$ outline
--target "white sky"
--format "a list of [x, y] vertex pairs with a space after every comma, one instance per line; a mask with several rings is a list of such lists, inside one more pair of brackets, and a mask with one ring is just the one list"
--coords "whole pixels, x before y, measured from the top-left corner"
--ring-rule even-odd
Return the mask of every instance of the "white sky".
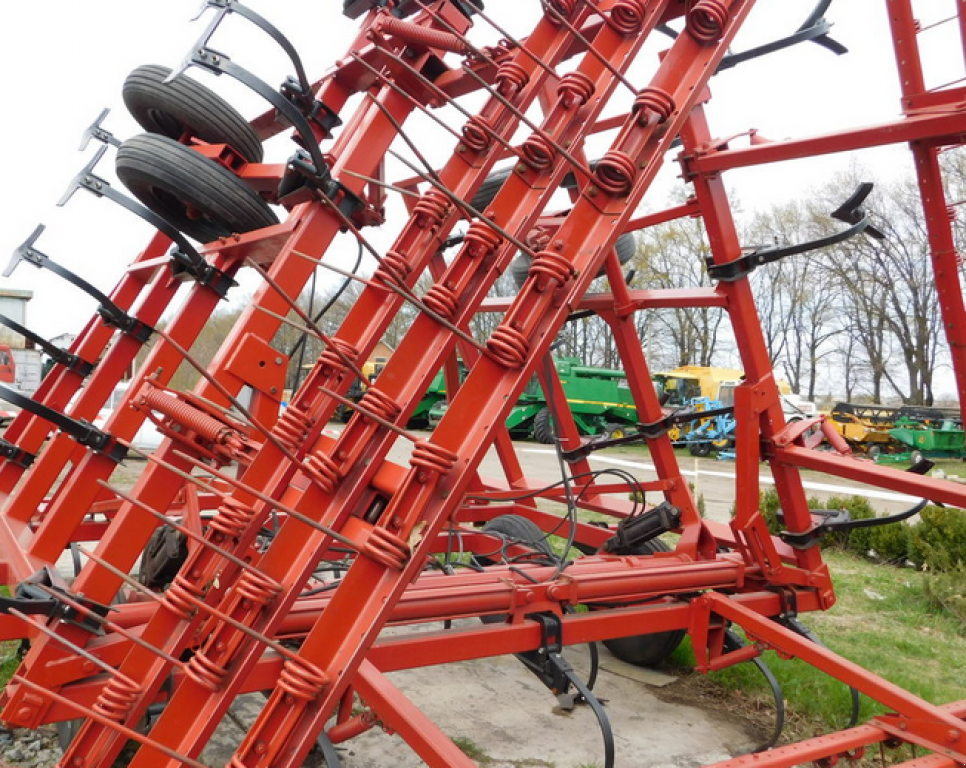
[[[146, 241], [150, 230], [120, 208], [80, 190], [65, 210], [53, 207], [68, 183], [94, 150], [76, 152], [82, 132], [105, 105], [113, 110], [105, 125], [122, 139], [140, 132], [121, 102], [120, 87], [128, 72], [142, 63], [177, 65], [203, 29], [204, 22], [189, 23], [199, 7], [198, 0], [36, 0], [6, 4], [0, 29], [0, 96], [4, 117], [0, 124], [0, 146], [6, 149], [0, 186], [0, 266], [39, 222], [48, 228], [36, 247], [107, 292]], [[736, 68], [712, 80], [711, 128], [721, 137], [755, 128], [770, 139], [805, 136], [890, 120], [898, 115], [898, 91], [884, 0], [835, 0], [828, 14], [834, 35], [852, 51], [841, 58], [809, 43]], [[902, 148], [789, 163], [764, 170], [733, 171], [725, 178], [746, 211], [803, 195], [831, 175], [858, 161], [883, 178], [911, 171], [908, 155]], [[343, 53], [356, 24], [341, 16], [339, 0], [247, 0], [248, 5], [275, 23], [295, 43], [313, 79]], [[34, 290], [27, 312], [28, 325], [49, 337], [79, 329], [91, 315], [95, 303], [50, 275], [22, 263], [12, 279], [0, 279], [0, 286]], [[240, 19], [231, 17], [212, 44], [274, 85], [292, 71], [270, 41]], [[734, 48], [738, 51], [796, 29], [816, 0], [760, 0]], [[951, 23], [925, 33], [926, 52], [937, 65], [929, 74], [934, 86], [962, 77], [962, 55]], [[491, 0], [487, 10], [516, 31], [522, 30], [538, 12], [537, 0], [513, 3]], [[223, 77], [213, 84], [249, 117], [262, 111], [261, 101]], [[925, 25], [951, 15], [955, 0], [920, 0], [917, 5]], [[666, 177], [645, 202], [658, 209], [675, 182], [676, 165], [670, 164]], [[630, 80], [642, 84], [659, 48], [647, 48]], [[269, 155], [280, 160], [292, 152], [291, 142], [281, 137]], [[473, 35], [478, 43], [493, 44], [497, 36], [482, 23]], [[112, 154], [98, 167], [98, 173], [114, 181]], [[452, 148], [442, 141], [434, 160], [442, 161]], [[342, 245], [348, 261], [356, 249]], [[388, 233], [373, 236], [377, 242], [390, 239]]]

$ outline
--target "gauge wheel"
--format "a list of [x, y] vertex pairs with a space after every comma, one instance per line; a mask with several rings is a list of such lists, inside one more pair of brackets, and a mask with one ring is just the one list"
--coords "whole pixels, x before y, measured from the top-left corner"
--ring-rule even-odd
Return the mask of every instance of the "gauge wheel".
[[143, 65], [132, 71], [125, 80], [122, 90], [124, 103], [135, 120], [147, 131], [177, 140], [188, 135], [210, 144], [227, 144], [248, 162], [262, 162], [263, 148], [257, 135], [245, 118], [226, 101], [208, 88], [183, 74], [168, 83], [164, 82], [173, 70], [159, 65]]
[[552, 444], [554, 441], [554, 434], [550, 411], [546, 407], [535, 415], [533, 425], [533, 436], [536, 441], [543, 444]]
[[117, 152], [116, 165], [117, 175], [134, 196], [150, 209], [186, 235], [200, 242], [207, 242], [236, 233], [244, 233], [278, 223], [278, 219], [267, 203], [238, 177], [214, 161], [168, 137], [150, 133], [136, 136], [123, 143]]

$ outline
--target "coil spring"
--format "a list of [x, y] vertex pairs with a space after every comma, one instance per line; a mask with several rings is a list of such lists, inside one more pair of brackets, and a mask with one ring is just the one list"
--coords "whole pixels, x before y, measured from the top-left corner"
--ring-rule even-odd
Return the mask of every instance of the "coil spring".
[[478, 152], [486, 151], [492, 142], [492, 138], [494, 129], [490, 122], [485, 118], [479, 115], [472, 115], [460, 130], [465, 144], [472, 149]]
[[264, 607], [281, 595], [283, 588], [280, 583], [266, 574], [249, 570], [245, 570], [237, 581], [235, 589], [238, 595], [260, 606]]
[[595, 172], [599, 186], [607, 192], [614, 195], [627, 194], [632, 187], [636, 173], [636, 167], [633, 160], [624, 152], [613, 150], [606, 153], [598, 163]]
[[458, 301], [456, 295], [453, 290], [442, 284], [435, 284], [423, 297], [423, 303], [438, 315], [450, 321], [456, 314]]
[[151, 390], [144, 395], [142, 399], [143, 403], [152, 409], [158, 411], [207, 440], [215, 440], [223, 430], [229, 429], [225, 425], [213, 417], [179, 399], [169, 396], [158, 390]]
[[456, 454], [437, 444], [424, 439], [415, 443], [410, 460], [411, 465], [415, 467], [440, 474], [446, 474], [452, 469], [456, 462], [457, 458]]
[[670, 93], [658, 87], [648, 86], [641, 90], [636, 97], [632, 108], [638, 115], [639, 122], [644, 123], [648, 121], [648, 114], [656, 115], [660, 124], [666, 122], [675, 109], [675, 102]]
[[334, 460], [320, 449], [304, 459], [303, 465], [308, 471], [312, 478], [326, 494], [331, 495], [342, 477], [338, 466]]
[[306, 437], [314, 421], [299, 403], [295, 403], [286, 408], [272, 429], [273, 436], [291, 453], [295, 453]]
[[411, 272], [411, 268], [408, 262], [403, 255], [396, 251], [390, 250], [383, 256], [379, 267], [373, 275], [373, 279], [377, 280], [385, 284], [394, 283], [398, 285], [404, 285], [408, 276]]
[[417, 224], [423, 228], [439, 225], [448, 213], [450, 208], [449, 199], [442, 193], [435, 189], [430, 189], [422, 197], [414, 206], [413, 211], [417, 216]]
[[359, 402], [360, 407], [371, 412], [385, 420], [392, 422], [398, 417], [401, 411], [401, 407], [390, 397], [383, 391], [373, 386], [370, 386]]
[[488, 223], [481, 221], [474, 221], [469, 227], [464, 237], [464, 242], [467, 246], [467, 255], [473, 258], [488, 256], [502, 244], [503, 238]]
[[646, 6], [642, 0], [618, 0], [614, 5], [607, 19], [607, 23], [618, 32], [625, 35], [635, 34], [641, 29], [646, 15]]
[[721, 36], [729, 18], [729, 12], [727, 4], [721, 0], [699, 0], [687, 14], [686, 28], [693, 38], [702, 44], [710, 44], [718, 40]]
[[186, 663], [185, 674], [195, 682], [210, 691], [216, 692], [221, 690], [228, 670], [214, 662], [202, 653], [198, 652]]
[[536, 170], [545, 170], [552, 165], [555, 155], [555, 150], [553, 146], [544, 136], [537, 134], [531, 134], [523, 143], [521, 147], [521, 153], [529, 165]]
[[587, 103], [595, 91], [594, 80], [582, 72], [574, 71], [564, 75], [557, 87], [558, 97], [563, 98], [565, 104], [569, 107], [580, 106]]
[[[543, 0], [545, 9], [551, 9], [561, 16], [565, 19], [569, 19], [576, 9], [577, 0]], [[552, 23], [558, 24], [559, 20], [551, 13], [545, 13]]]
[[197, 609], [204, 596], [204, 590], [189, 581], [179, 573], [175, 577], [165, 592], [162, 601], [167, 608], [184, 619], [190, 618]]
[[222, 503], [208, 526], [213, 529], [232, 539], [236, 539], [242, 536], [247, 529], [255, 515], [254, 508], [234, 498], [227, 498]]
[[486, 343], [486, 347], [493, 359], [508, 368], [520, 368], [529, 356], [529, 343], [523, 334], [514, 328], [502, 324], [493, 333]]
[[501, 64], [496, 72], [495, 79], [497, 83], [499, 93], [505, 97], [511, 96], [521, 91], [528, 84], [530, 77], [528, 71], [521, 65], [514, 61], [508, 61]]
[[360, 553], [360, 555], [368, 558], [387, 568], [402, 571], [410, 556], [410, 549], [406, 543], [384, 528], [380, 527], [374, 527]]
[[957, 212], [955, 206], [947, 206], [947, 216], [950, 222], [956, 223], [957, 218]]
[[313, 700], [321, 694], [329, 680], [328, 676], [317, 666], [308, 660], [296, 656], [287, 658], [283, 663], [278, 685], [286, 694], [303, 701]]
[[562, 284], [568, 281], [575, 273], [572, 263], [564, 256], [558, 252], [552, 251], [541, 251], [534, 259], [529, 269], [529, 274], [536, 277], [542, 276]]
[[381, 26], [383, 31], [409, 44], [435, 48], [460, 54], [466, 54], [469, 50], [465, 40], [461, 39], [458, 35], [448, 32], [430, 29], [389, 16], [383, 16], [381, 20]]
[[[329, 344], [320, 356], [319, 361], [324, 371], [339, 371], [344, 370], [346, 366], [344, 359], [354, 362], [359, 357], [359, 352], [357, 348], [347, 342], [337, 338], [331, 338]], [[286, 411], [290, 410], [291, 406]]]
[[93, 705], [93, 709], [114, 722], [124, 722], [131, 708], [143, 690], [132, 679], [116, 673], [107, 683], [100, 693], [97, 699]]

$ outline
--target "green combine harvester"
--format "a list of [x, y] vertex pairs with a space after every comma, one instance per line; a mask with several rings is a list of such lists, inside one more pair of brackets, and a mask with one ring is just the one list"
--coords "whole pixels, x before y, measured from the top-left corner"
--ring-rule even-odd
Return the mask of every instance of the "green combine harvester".
[[[637, 423], [637, 412], [623, 371], [583, 365], [578, 358], [561, 357], [553, 359], [565, 396], [567, 405], [581, 434], [594, 435], [605, 433], [618, 437]], [[553, 439], [550, 409], [536, 376], [528, 385], [506, 420], [506, 425], [515, 439], [531, 437], [542, 443], [551, 443]], [[429, 428], [434, 428], [446, 411], [445, 387], [439, 374], [416, 410], [416, 414], [427, 413]], [[434, 400], [428, 409], [423, 409], [428, 400]]]

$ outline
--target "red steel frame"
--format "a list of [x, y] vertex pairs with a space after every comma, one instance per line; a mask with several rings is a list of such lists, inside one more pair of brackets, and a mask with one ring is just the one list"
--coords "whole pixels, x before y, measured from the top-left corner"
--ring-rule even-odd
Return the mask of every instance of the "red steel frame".
[[[339, 742], [380, 723], [400, 733], [429, 766], [470, 766], [468, 758], [384, 676], [388, 671], [533, 650], [544, 641], [534, 614], [554, 614], [567, 644], [687, 628], [703, 672], [745, 660], [769, 647], [799, 658], [859, 689], [894, 712], [862, 727], [723, 764], [791, 765], [886, 741], [911, 742], [935, 754], [914, 764], [945, 765], [966, 761], [965, 702], [934, 707], [785, 628], [773, 619], [790, 611], [828, 610], [836, 597], [818, 548], [794, 549], [768, 532], [758, 508], [759, 463], [768, 461], [791, 533], [812, 528], [799, 470], [804, 467], [966, 508], [966, 488], [873, 465], [834, 442], [835, 451], [817, 451], [810, 423], [786, 426], [749, 281], [744, 277], [709, 289], [629, 290], [612, 247], [620, 235], [683, 216], [702, 218], [715, 265], [737, 260], [741, 249], [721, 174], [732, 168], [907, 141], [916, 161], [940, 304], [962, 403], [966, 401], [966, 314], [937, 153], [966, 136], [962, 89], [925, 90], [911, 0], [887, 0], [903, 91], [903, 116], [891, 124], [735, 150], [715, 139], [704, 113], [708, 81], [754, 4], [753, 0], [554, 0], [526, 38], [479, 49], [469, 27], [492, 28], [486, 15], [467, 20], [448, 0], [434, 0], [403, 21], [376, 9], [367, 14], [347, 56], [317, 85], [319, 100], [339, 113], [356, 92], [366, 96], [325, 152], [333, 176], [365, 204], [351, 215], [318, 194], [290, 202], [284, 224], [207, 245], [205, 256], [227, 274], [255, 267], [266, 279], [194, 393], [161, 393], [219, 301], [209, 287], [194, 285], [105, 429], [129, 440], [149, 413], [169, 435], [128, 494], [109, 485], [115, 463], [24, 411], [4, 437], [38, 458], [29, 469], [10, 461], [0, 467], [0, 569], [12, 585], [55, 560], [72, 541], [98, 542], [63, 602], [109, 603], [121, 589], [141, 597], [114, 610], [99, 637], [80, 625], [9, 614], [0, 617], [0, 638], [30, 637], [32, 646], [2, 698], [4, 721], [27, 727], [83, 716], [63, 765], [110, 766], [129, 737], [142, 742], [134, 766], [193, 764], [235, 697], [246, 691], [272, 691], [255, 723], [237, 749], [232, 766], [299, 766], [320, 732]], [[561, 489], [541, 489], [524, 475], [502, 422], [532, 375], [563, 403], [559, 382], [543, 366], [552, 341], [572, 311], [593, 310], [611, 327], [642, 422], [662, 419], [634, 313], [663, 307], [722, 307], [732, 322], [747, 381], [737, 389], [736, 512], [729, 525], [701, 520], [667, 435], [646, 438], [659, 480], [640, 484], [682, 510], [675, 550], [646, 556], [587, 555], [564, 569], [532, 563], [452, 575], [425, 569], [430, 557], [454, 545], [482, 553], [496, 543], [476, 525], [510, 511], [550, 532], [572, 524], [535, 506], [534, 497], [562, 501]], [[361, 227], [382, 221], [383, 157], [404, 133], [406, 119], [479, 90], [485, 103], [461, 128], [450, 160], [399, 185], [418, 197], [378, 269], [280, 417], [285, 358], [268, 345], [337, 233], [348, 230], [369, 248]], [[71, 350], [98, 365], [69, 413], [90, 420], [133, 360], [140, 344], [94, 318]], [[153, 326], [176, 296], [165, 237], [157, 234], [111, 294], [117, 304]], [[337, 438], [322, 432], [359, 369], [406, 301], [419, 310], [401, 344]], [[129, 577], [161, 514], [189, 535], [189, 556], [164, 594], [151, 594]], [[635, 212], [678, 135], [684, 144], [679, 158], [694, 197], [676, 209], [635, 218]], [[411, 435], [404, 424], [436, 372], [446, 365], [452, 402], [431, 437]], [[629, 484], [574, 478], [578, 506], [622, 519], [630, 513]], [[643, 88], [629, 85], [628, 69], [659, 24], [677, 20], [682, 27]], [[515, 298], [497, 301], [486, 295], [519, 249], [533, 257], [529, 278]], [[380, 637], [383, 627], [487, 615], [509, 615], [507, 622]], [[338, 586], [319, 596], [301, 595], [320, 559], [344, 557], [351, 563]], [[81, 377], [57, 368], [35, 397], [56, 410], [67, 409]], [[481, 212], [467, 206], [496, 163], [513, 156], [513, 171]], [[240, 176], [269, 195], [283, 167], [234, 163]], [[482, 310], [506, 313], [490, 339], [473, 339], [469, 321]], [[617, 135], [595, 167], [588, 164], [584, 145], [593, 135], [616, 127]], [[569, 209], [556, 213], [547, 207], [568, 171], [578, 180]], [[741, 625], [754, 645], [731, 653], [723, 649], [725, 621]], [[613, 530], [573, 522], [577, 542], [599, 548]], [[506, 478], [483, 478], [477, 469], [490, 446], [496, 446]], [[630, 86], [634, 108], [620, 117], [600, 118], [609, 101]], [[255, 394], [242, 423], [224, 412], [244, 386]], [[460, 221], [469, 226], [455, 256], [444, 260], [441, 248]], [[558, 429], [564, 449], [579, 446], [577, 430], [565, 409]], [[386, 459], [398, 439], [413, 443], [408, 468]], [[281, 525], [268, 546], [256, 547], [259, 531], [273, 513]], [[552, 234], [539, 253], [527, 248], [527, 235], [539, 225]], [[269, 112], [253, 123], [264, 139], [282, 129]], [[138, 729], [149, 704], [169, 704], [146, 731]], [[601, 269], [613, 292], [586, 295]], [[572, 614], [566, 608], [588, 602], [622, 606]], [[231, 149], [201, 145], [196, 149], [216, 159]], [[414, 286], [425, 272], [434, 283], [419, 297]], [[462, 384], [455, 374], [457, 353], [470, 371]], [[235, 461], [238, 477], [219, 468]], [[451, 52], [468, 56], [454, 67]]]

